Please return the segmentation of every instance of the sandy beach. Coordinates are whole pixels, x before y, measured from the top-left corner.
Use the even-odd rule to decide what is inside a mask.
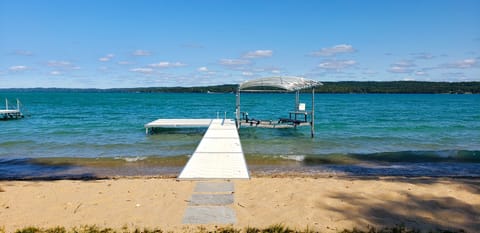
[[[395,177],[373,178],[349,177],[305,177],[289,175],[278,177],[255,177],[249,180],[238,180],[232,181],[234,185],[234,202],[231,206],[236,213],[237,221],[233,226],[237,228],[254,227],[265,227],[280,223],[291,228],[302,229],[308,227],[313,230],[323,232],[336,232],[342,229],[389,226],[402,223],[409,227],[426,230],[433,229],[462,229],[468,232],[480,232],[480,179],[430,178],[401,178]],[[88,224],[119,229],[125,226],[131,228],[140,227],[157,228],[179,232],[195,230],[199,226],[182,224],[182,219],[197,181],[177,181],[173,178],[160,178],[140,177],[82,181],[78,180],[36,181],[0,181],[0,225],[8,232],[27,226],[48,227],[63,226],[68,228]]]

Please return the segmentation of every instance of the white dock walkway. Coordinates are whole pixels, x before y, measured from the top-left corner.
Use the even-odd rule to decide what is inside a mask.
[[[211,121],[208,129],[200,143],[177,179],[248,179],[249,177],[248,171],[235,122],[229,119],[215,119]]]
[[[146,124],[145,123],[145,128],[166,127],[208,127],[212,121],[212,119],[159,119]]]

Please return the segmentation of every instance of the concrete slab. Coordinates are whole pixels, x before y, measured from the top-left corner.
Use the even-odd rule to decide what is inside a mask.
[[[190,200],[189,206],[217,206],[228,205],[233,204],[234,200],[234,198],[232,194],[193,194]]]
[[[234,192],[234,184],[231,182],[198,182],[194,188],[194,192],[201,193],[230,193]]]
[[[236,215],[233,209],[229,207],[221,206],[189,206],[186,210],[184,217],[182,221],[183,224],[232,224],[236,223]]]

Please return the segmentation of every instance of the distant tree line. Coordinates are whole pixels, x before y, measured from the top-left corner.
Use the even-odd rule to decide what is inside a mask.
[[[344,82],[323,82],[324,85],[315,88],[316,93],[386,93],[384,94],[404,93],[415,94],[413,93],[438,94],[480,94],[480,82],[429,82],[407,81],[376,82],[370,81],[361,82],[353,81],[346,81]],[[148,87],[126,88],[98,89],[91,88],[87,89],[51,88],[20,88],[0,89],[0,91],[9,92],[128,92],[151,93],[232,93],[236,92],[238,85],[234,84],[227,84],[225,85],[193,87]],[[304,92],[309,92],[312,90],[304,90]]]
[[[439,94],[447,93],[452,94],[460,94],[471,93],[480,94],[480,82],[429,82],[407,81],[376,82],[371,81],[363,82],[358,82],[348,81],[346,82],[324,82],[322,86],[315,88],[315,91],[321,93],[416,93]]]

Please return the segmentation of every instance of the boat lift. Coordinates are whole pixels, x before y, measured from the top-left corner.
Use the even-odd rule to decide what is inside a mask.
[[[246,81],[240,84],[237,90],[236,99],[236,110],[235,112],[237,128],[244,127],[275,128],[296,128],[302,126],[306,126],[310,125],[311,129],[311,137],[314,138],[314,129],[315,111],[314,107],[315,103],[314,97],[315,93],[315,87],[317,86],[324,85],[322,83],[314,80],[310,80],[299,77],[285,76],[287,77],[269,77]],[[280,118],[277,120],[261,120],[250,118],[247,112],[241,112],[241,92],[295,92],[295,105],[293,111],[289,111],[289,118]],[[309,112],[307,109],[305,103],[300,103],[300,90],[309,89],[310,87],[312,91],[312,104]]]
[[[17,98],[16,101],[17,101],[17,105],[16,109],[10,109],[8,100],[6,97],[5,102],[5,109],[0,109],[0,120],[4,120],[19,119],[24,117],[21,111],[20,110],[21,103],[20,102]]]

